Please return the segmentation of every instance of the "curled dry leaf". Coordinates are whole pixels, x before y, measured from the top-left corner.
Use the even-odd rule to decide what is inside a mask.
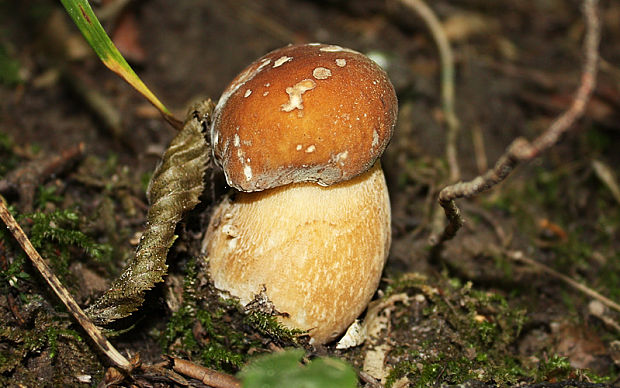
[[[184,213],[194,208],[199,202],[199,197],[203,190],[203,178],[210,161],[210,146],[207,142],[203,133],[209,122],[214,103],[209,100],[197,104],[191,109],[181,132],[172,140],[152,178],[147,193],[150,205],[147,218],[147,224],[134,258],[107,292],[86,311],[96,324],[106,324],[129,315],[142,304],[145,292],[153,287],[155,283],[160,282],[167,271],[166,258],[169,249],[175,240],[174,230]]]
[[[392,312],[395,308],[395,303],[400,302],[406,305],[410,302],[410,297],[405,293],[398,293],[384,299],[377,300],[370,303],[367,310],[366,317],[363,322],[356,320],[347,330],[345,334],[337,344],[336,349],[346,349],[360,345],[368,339],[374,344],[382,331],[388,329],[390,317]]]
[[[366,353],[363,365],[363,371],[367,373],[374,378],[378,380],[384,385],[389,374],[389,368],[384,364],[388,353],[392,350],[392,346],[387,343],[382,344],[370,349]]]

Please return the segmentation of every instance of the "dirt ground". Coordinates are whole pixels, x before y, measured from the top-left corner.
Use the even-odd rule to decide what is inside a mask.
[[[399,120],[383,160],[392,206],[393,244],[373,310],[378,335],[355,347],[337,350],[335,344],[313,347],[252,322],[233,307],[221,304],[210,290],[196,260],[213,199],[224,191],[220,176],[208,177],[203,204],[189,214],[177,229],[179,236],[168,257],[169,276],[146,295],[144,308],[113,326],[110,338],[123,354],[139,355],[144,362],[159,362],[163,354],[174,355],[233,375],[253,356],[291,346],[305,346],[309,357],[330,355],[348,361],[360,375],[360,386],[446,386],[467,382],[472,386],[612,386],[620,380],[620,312],[557,277],[558,273],[620,303],[620,65],[620,2],[600,0],[602,35],[599,81],[585,115],[557,146],[516,170],[504,183],[474,198],[458,201],[467,223],[439,255],[431,255],[427,240],[438,218],[437,193],[449,180],[445,155],[446,127],[441,108],[439,55],[424,22],[397,0],[272,0],[190,1],[136,0],[119,13],[110,9],[114,1],[97,1],[96,11],[141,78],[179,118],[194,101],[208,97],[215,100],[234,76],[256,58],[287,43],[324,42],[349,47],[371,56],[386,69],[399,97]],[[57,1],[0,1],[0,192],[37,247],[82,306],[91,304],[109,285],[132,256],[140,236],[148,207],[145,193],[148,180],[174,132],[142,97],[97,61]],[[454,49],[456,109],[461,129],[457,145],[462,179],[470,179],[491,167],[515,137],[535,138],[568,106],[579,82],[584,24],[578,1],[540,0],[497,2],[476,0],[428,1],[442,23]],[[108,361],[97,352],[6,232],[0,240],[0,386],[86,386],[102,382]],[[512,260],[515,251],[556,271],[556,275]],[[166,387],[174,384],[141,376],[133,383]]]

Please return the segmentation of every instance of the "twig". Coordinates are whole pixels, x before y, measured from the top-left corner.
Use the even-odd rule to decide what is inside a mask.
[[[98,90],[83,70],[84,65],[74,64],[76,58],[71,56],[71,51],[68,44],[71,40],[71,30],[70,22],[58,9],[53,18],[54,23],[50,23],[44,35],[44,47],[47,53],[52,60],[53,66],[59,70],[63,83],[74,93],[78,96],[80,100],[89,110],[103,130],[107,131],[115,138],[133,151],[130,140],[123,126],[121,115],[117,108],[113,106],[108,98]]]
[[[597,160],[593,160],[591,164],[597,177],[605,184],[611,193],[614,199],[620,204],[620,186],[618,182],[614,173],[614,170],[607,165],[602,162]]]
[[[620,68],[619,68],[603,58],[601,58],[600,61],[600,69],[615,78],[617,82],[620,82]]]
[[[429,240],[436,250],[440,248],[444,242],[454,237],[464,222],[454,199],[461,198],[468,198],[491,188],[506,178],[519,163],[531,160],[539,154],[556,144],[558,140],[583,114],[595,86],[597,71],[598,48],[600,39],[600,22],[597,13],[597,6],[598,0],[584,0],[583,12],[586,24],[586,34],[584,42],[585,61],[583,66],[580,85],[570,107],[556,119],[546,131],[532,142],[520,137],[514,140],[492,169],[468,182],[462,182],[443,188],[439,194],[439,203],[443,207],[449,223],[440,236],[432,235]]]
[[[230,3],[238,17],[243,23],[251,26],[283,42],[294,42],[299,40],[299,38],[295,31],[289,29],[265,13],[260,7],[255,7],[261,3],[257,2],[230,2]]]
[[[167,361],[159,363],[152,365],[143,365],[139,368],[145,373],[143,376],[151,380],[159,379],[157,380],[165,379],[176,384],[177,385],[185,387],[194,386],[182,376],[174,371],[170,369],[172,367],[168,359]]]
[[[534,267],[564,282],[592,298],[598,300],[610,308],[620,312],[620,305],[600,294],[588,287],[579,283],[567,276],[558,272],[551,268],[543,264],[525,256],[521,251],[506,251],[506,255],[513,260],[521,262]]]
[[[463,208],[466,212],[475,214],[481,218],[485,222],[489,224],[493,229],[497,238],[500,243],[502,247],[507,247],[510,243],[513,235],[506,234],[499,220],[487,211],[482,208],[478,206],[473,206],[467,203],[463,203]]]
[[[491,60],[484,60],[482,63],[491,69],[502,73],[507,76],[517,78],[534,84],[538,87],[546,90],[550,90],[556,87],[560,77],[548,73],[541,70],[522,68],[510,63],[498,62]]]
[[[383,386],[379,381],[372,376],[366,372],[362,371],[359,371],[359,376],[361,380],[365,383],[367,387],[374,388],[382,388]]]
[[[124,371],[128,372],[133,369],[132,365],[123,355],[119,353],[101,332],[86,315],[67,290],[53,273],[48,265],[32,245],[30,241],[19,225],[8,210],[4,202],[0,197],[0,217],[40,273],[63,303],[92,339],[100,350],[110,359],[115,366]]]
[[[399,0],[405,5],[417,13],[423,19],[430,31],[439,51],[441,66],[441,83],[442,109],[447,126],[446,149],[446,158],[448,162],[450,170],[450,182],[457,182],[460,178],[460,170],[458,162],[456,142],[459,130],[459,121],[455,113],[454,104],[454,74],[455,76],[453,54],[447,37],[439,20],[430,7],[421,0]]]
[[[63,151],[59,154],[30,161],[23,166],[9,173],[6,178],[0,181],[0,192],[5,192],[13,189],[17,191],[19,195],[22,211],[27,212],[31,211],[36,188],[52,175],[56,175],[64,171],[70,165],[84,155],[84,143],[80,143]]]
[[[612,317],[608,315],[603,303],[598,300],[593,300],[588,303],[588,313],[593,316],[599,319],[607,328],[611,328],[620,333],[620,323],[616,322]],[[620,345],[620,342],[617,343]],[[620,359],[617,360],[620,361]]]
[[[195,379],[200,381],[206,385],[218,388],[241,388],[241,382],[233,376],[191,363],[192,362],[176,358],[172,358],[173,366],[173,370],[178,373]]]
[[[63,81],[68,85],[72,92],[76,94],[85,105],[103,129],[112,135],[114,139],[119,141],[130,150],[136,152],[124,128],[120,112],[110,101],[107,97],[94,87],[90,83],[85,75],[80,72],[77,68],[71,66],[61,65],[60,68]]]

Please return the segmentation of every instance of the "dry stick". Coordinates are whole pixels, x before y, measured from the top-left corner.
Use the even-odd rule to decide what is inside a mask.
[[[9,212],[4,202],[0,197],[0,217],[38,270],[53,290],[99,348],[112,362],[115,366],[127,372],[131,371],[133,368],[131,364],[123,355],[119,353],[87,316],[75,301],[71,295],[54,274],[50,268],[33,246],[28,238],[14,218]]]
[[[240,388],[241,384],[239,380],[233,376],[191,363],[192,362],[176,358],[172,358],[173,366],[173,370],[178,373],[195,379],[200,381],[204,384],[209,386],[221,388]]]
[[[450,182],[457,182],[460,178],[460,171],[458,162],[456,142],[459,130],[459,121],[455,113],[454,104],[455,95],[454,88],[454,60],[452,51],[447,37],[439,20],[430,7],[429,7],[421,0],[401,0],[402,3],[417,13],[424,21],[429,29],[437,47],[439,52],[441,64],[441,85],[442,109],[447,126],[446,151],[446,158],[448,162],[450,170]]]
[[[586,26],[586,35],[584,41],[584,49],[585,59],[582,72],[580,85],[570,107],[556,119],[546,131],[531,143],[522,137],[514,140],[492,169],[468,182],[462,182],[443,188],[439,194],[439,203],[443,207],[449,223],[440,236],[433,235],[428,239],[437,252],[444,242],[454,237],[464,222],[459,210],[454,200],[458,198],[468,198],[491,188],[506,178],[520,162],[529,161],[542,152],[556,144],[560,136],[566,132],[576,120],[582,116],[595,86],[597,71],[598,47],[600,39],[600,22],[597,13],[597,6],[598,0],[585,0],[583,9]]]
[[[506,251],[507,256],[512,259],[526,264],[530,266],[535,267],[552,276],[563,281],[576,289],[608,306],[608,307],[620,312],[620,305],[600,294],[588,287],[579,283],[567,276],[558,272],[551,268],[545,265],[525,256],[521,251]]]
[[[616,66],[615,66],[603,58],[600,58],[600,67],[601,71],[605,72],[612,76],[618,82],[620,82],[620,68]]]
[[[62,78],[66,83],[73,93],[77,94],[81,102],[83,103],[102,126],[104,130],[111,134],[113,138],[121,142],[125,146],[135,152],[135,147],[133,146],[129,137],[123,126],[121,115],[119,111],[110,101],[106,96],[90,84],[85,75],[80,73],[79,68],[62,65],[60,66]]]
[[[19,168],[10,172],[5,179],[0,180],[0,192],[11,190],[16,190],[19,195],[21,207],[27,212],[32,211],[35,192],[37,187],[42,184],[53,175],[62,173],[69,165],[83,157],[85,149],[84,143],[80,143],[63,151],[59,154],[48,156],[30,161]]]
[[[366,383],[366,386],[372,388],[382,388],[383,386],[379,381],[372,376],[366,372],[360,370],[359,375],[360,377],[363,382]]]
[[[109,358],[116,367],[128,373],[134,369],[132,363],[120,354],[88,317],[75,301],[71,295],[54,274],[51,269],[32,245],[30,241],[17,222],[9,212],[4,201],[0,198],[0,217],[35,266],[56,294],[102,352]],[[196,365],[188,361],[173,358],[173,370],[199,380],[207,385],[219,388],[240,388],[240,382],[233,376]],[[176,381],[171,375],[164,370],[148,366],[142,366],[143,370],[151,371]]]

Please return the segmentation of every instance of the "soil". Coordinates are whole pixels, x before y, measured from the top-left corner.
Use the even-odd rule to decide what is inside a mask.
[[[620,303],[620,196],[618,192],[620,152],[620,2],[600,1],[603,34],[598,85],[585,115],[556,146],[516,170],[505,182],[473,198],[458,201],[467,224],[439,255],[432,255],[427,240],[441,214],[436,202],[438,191],[448,183],[448,167],[445,157],[446,125],[441,108],[441,68],[436,46],[423,21],[398,1],[361,0],[181,1],[134,1],[124,11],[107,17],[103,23],[146,84],[181,119],[192,102],[207,97],[215,100],[237,73],[259,56],[288,43],[325,42],[349,47],[371,56],[387,70],[399,97],[399,117],[394,136],[382,160],[392,203],[393,243],[376,300],[376,334],[360,346],[342,350],[332,344],[316,347],[269,330],[259,330],[234,307],[222,305],[196,271],[201,237],[214,199],[226,190],[219,176],[209,176],[202,202],[176,229],[179,236],[168,257],[169,273],[165,281],[147,293],[143,308],[114,326],[112,341],[123,354],[139,355],[143,362],[157,363],[165,353],[233,374],[255,355],[288,346],[305,347],[310,357],[331,356],[347,360],[359,373],[361,386],[440,386],[467,382],[473,386],[504,386],[543,383],[547,386],[612,386],[620,377],[620,313],[539,267],[515,262],[510,256],[517,252]],[[133,255],[148,209],[145,191],[148,180],[175,132],[140,95],[97,61],[57,1],[0,2],[0,190],[15,215],[55,270],[82,306],[88,306],[105,290]],[[451,41],[456,67],[456,111],[461,129],[457,145],[461,179],[469,180],[491,167],[515,137],[536,138],[567,107],[579,83],[584,25],[578,1],[540,0],[505,2],[460,0],[430,2]],[[8,235],[0,235],[0,383],[15,386],[86,386],[103,380],[108,361],[95,349]],[[174,385],[137,376],[134,384]],[[81,233],[68,238],[68,229]],[[187,304],[208,314],[197,314]]]

